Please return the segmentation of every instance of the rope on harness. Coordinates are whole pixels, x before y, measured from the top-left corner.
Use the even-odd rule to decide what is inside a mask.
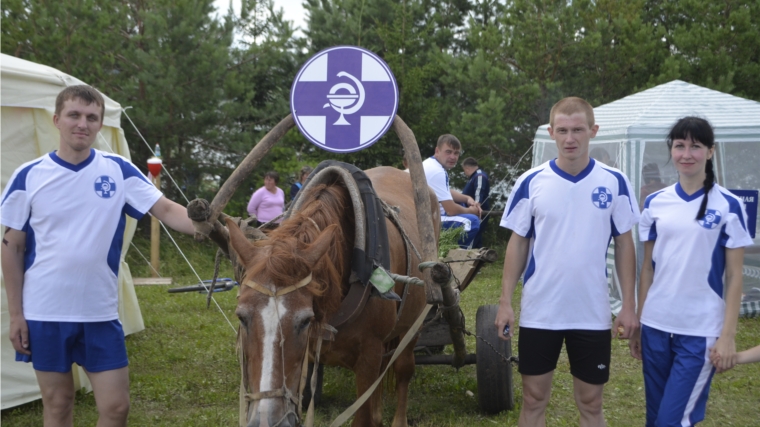
[[[311,273],[296,284],[283,288],[275,292],[273,292],[269,289],[251,280],[245,281],[244,284],[249,287],[261,293],[270,297],[276,297],[284,295],[294,291],[303,287],[309,284],[312,280],[312,275]]]
[[[338,427],[343,425],[370,397],[382,380],[387,372],[393,365],[397,358],[411,340],[417,336],[417,333],[432,305],[427,304],[413,324],[404,336],[384,370],[377,379],[365,392],[359,399],[335,419],[330,425],[330,427]]]
[[[215,289],[218,277],[221,258],[223,251],[219,248],[216,253],[215,261],[214,270],[212,281],[210,288],[208,291],[206,300],[207,304],[207,310],[210,306],[210,303]]]
[[[390,206],[383,200],[378,198],[384,214],[398,230],[404,243],[406,258],[406,276],[403,276],[388,272],[391,277],[395,282],[405,284],[401,296],[401,302],[397,309],[397,321],[399,320],[404,310],[409,292],[409,283],[425,287],[425,282],[415,277],[411,277],[412,269],[412,250],[416,256],[418,260],[422,260],[421,255],[410,239],[399,218],[398,219],[399,208]]]
[[[315,361],[310,384],[311,392],[311,397],[306,417],[305,424],[306,427],[313,427],[314,423],[315,400],[318,376],[319,360],[323,338],[322,334],[320,333],[317,341],[317,345],[315,351]],[[308,352],[308,346],[307,348],[307,354]]]
[[[422,257],[417,249],[411,241],[407,233],[401,223],[396,210],[381,199],[379,199],[384,213],[386,217],[390,219],[393,224],[399,229],[400,233],[403,238],[406,245],[412,249],[419,260],[422,260]]]

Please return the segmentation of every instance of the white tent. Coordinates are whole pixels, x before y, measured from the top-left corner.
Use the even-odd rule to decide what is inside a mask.
[[[677,180],[677,175],[669,156],[665,141],[666,136],[672,126],[679,118],[694,115],[706,118],[714,127],[717,146],[715,160],[716,176],[719,183],[729,189],[760,190],[760,103],[687,83],[679,80],[670,82],[595,108],[594,112],[599,131],[590,146],[591,156],[600,159],[607,155],[611,165],[620,169],[627,174],[638,197],[647,192],[642,171],[646,167],[649,175],[659,173],[663,185],[670,185]],[[745,251],[744,286],[745,295],[760,294],[760,232],[755,237],[755,245]],[[533,150],[533,166],[537,166],[557,156],[556,143],[549,136],[546,123],[537,130]],[[614,298],[618,291],[610,264],[611,293]],[[760,309],[760,303],[743,304],[743,311]]]
[[[17,166],[58,148],[59,134],[52,121],[56,96],[64,87],[84,83],[79,80],[52,68],[2,54],[0,59],[1,79],[0,105],[1,111],[0,185],[4,188]],[[15,352],[9,341],[9,316],[4,281],[2,287],[2,337],[0,341],[1,354],[1,405],[3,409],[19,405],[40,398],[40,393],[31,364],[15,362]],[[136,226],[136,221],[128,217],[122,250],[119,281],[119,313],[126,335],[145,329],[133,285],[129,268],[124,259]],[[121,106],[104,95],[106,106],[104,123],[94,147],[104,151],[116,153],[129,158],[130,154],[123,131],[120,127]],[[75,365],[74,375],[77,388],[91,388],[82,369]]]

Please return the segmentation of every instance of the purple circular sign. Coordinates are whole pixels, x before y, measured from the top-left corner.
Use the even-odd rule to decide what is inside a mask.
[[[369,147],[384,135],[393,123],[398,106],[399,93],[395,78],[387,64],[373,52],[354,46],[339,46],[322,50],[309,59],[296,76],[291,91],[290,106],[296,125],[306,138],[320,148],[337,153],[350,153]]]

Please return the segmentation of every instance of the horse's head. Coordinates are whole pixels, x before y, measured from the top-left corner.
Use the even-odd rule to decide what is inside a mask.
[[[316,334],[321,332],[322,313],[314,304],[315,298],[324,294],[326,285],[315,267],[323,256],[330,254],[334,239],[340,232],[334,224],[322,230],[312,221],[302,218],[289,221],[302,221],[298,225],[303,231],[301,238],[281,233],[270,234],[269,239],[251,244],[232,221],[227,221],[230,234],[230,243],[246,271],[241,287],[236,313],[240,320],[239,344],[242,355],[242,373],[248,402],[247,421],[249,427],[280,426],[295,426],[299,424],[299,386],[304,358],[307,357],[309,337],[315,341]]]

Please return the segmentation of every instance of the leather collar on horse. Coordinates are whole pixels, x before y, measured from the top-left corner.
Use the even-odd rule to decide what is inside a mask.
[[[390,271],[390,257],[388,237],[382,200],[377,196],[367,175],[360,169],[353,165],[333,160],[327,160],[320,163],[310,175],[283,217],[288,218],[301,208],[301,196],[314,186],[339,180],[343,182],[350,195],[353,207],[355,220],[355,240],[352,256],[350,288],[337,313],[328,321],[335,329],[355,318],[362,310],[374,287],[369,285],[370,277],[375,268],[381,267],[387,271]],[[400,297],[391,290],[384,294],[378,294],[384,298],[399,301]]]

